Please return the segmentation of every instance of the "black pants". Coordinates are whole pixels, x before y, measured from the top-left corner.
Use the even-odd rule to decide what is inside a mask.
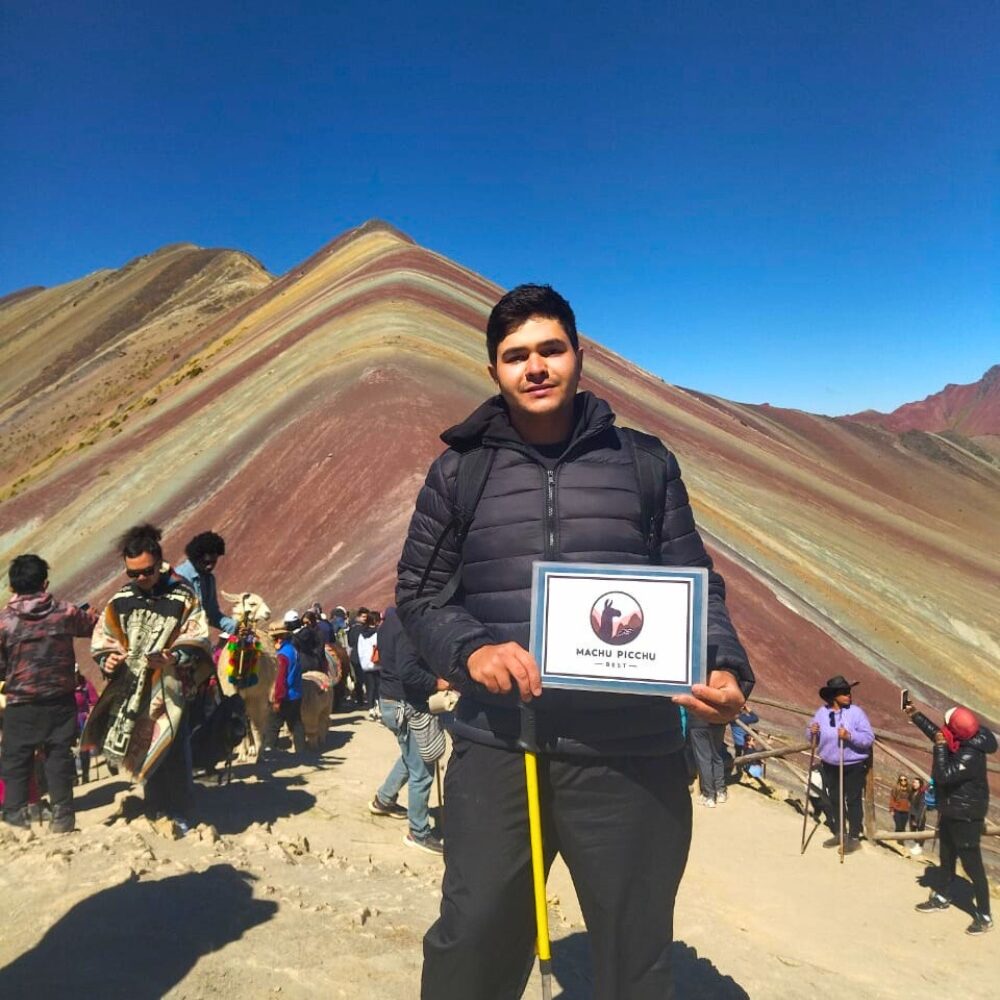
[[[366,705],[369,710],[373,709],[377,705],[380,694],[380,670],[374,670],[372,671],[363,671],[366,699]]]
[[[859,839],[863,830],[863,795],[867,770],[864,762],[844,765],[844,801],[848,828],[847,833],[849,838]],[[833,807],[831,821],[834,835],[839,835],[839,765],[824,763],[822,765],[824,789]]]
[[[5,786],[4,813],[10,816],[27,806],[29,777],[33,768],[36,749],[42,749],[45,757],[44,770],[54,815],[68,815],[73,813],[73,788],[75,780],[75,766],[72,749],[76,736],[76,711],[74,695],[46,702],[7,705],[4,715],[3,741],[0,759]]]
[[[941,816],[938,828],[940,867],[941,871],[938,892],[950,899],[950,887],[956,871],[956,861],[961,860],[963,868],[972,883],[977,911],[982,914],[990,915],[989,887],[983,863],[980,842],[984,821],[963,820]]]
[[[301,717],[301,699],[280,701],[277,711],[271,714],[264,740],[264,748],[274,750],[282,724],[286,724],[291,734],[294,749],[297,754],[304,754],[306,749],[304,727]]]
[[[190,741],[189,711],[185,709],[175,735],[165,757],[145,782],[144,791],[145,812],[150,816],[162,814],[175,818],[190,820],[193,806],[193,774]]]
[[[894,820],[895,832],[903,832],[906,830],[909,817],[909,813],[897,810],[892,810],[893,820]]]
[[[594,971],[594,1000],[666,1000],[673,996],[671,961],[674,899],[686,863],[691,833],[691,805],[682,753],[667,757],[569,758],[539,757],[539,777],[546,872],[558,851],[569,867],[587,926]],[[521,996],[532,968],[535,927],[523,755],[457,740],[446,773],[445,873],[440,917],[425,935],[422,997],[428,1000],[504,1000]]]

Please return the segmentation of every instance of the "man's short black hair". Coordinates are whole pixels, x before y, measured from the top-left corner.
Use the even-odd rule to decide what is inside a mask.
[[[195,562],[205,556],[213,556],[220,557],[225,555],[225,543],[223,538],[218,534],[212,531],[206,531],[197,535],[189,541],[185,549],[185,553],[188,559]]]
[[[574,313],[568,301],[549,285],[521,284],[505,294],[496,304],[491,312],[486,329],[487,346],[490,363],[495,365],[499,343],[515,329],[533,317],[552,319],[558,321],[567,335],[574,350],[579,350],[578,337]]]
[[[23,554],[15,557],[12,561],[9,568],[9,581],[11,589],[15,594],[22,595],[38,593],[42,591],[48,578],[49,567],[46,561],[37,555],[33,554]]]
[[[162,532],[152,524],[146,523],[131,527],[121,535],[118,541],[119,551],[124,558],[134,558],[147,553],[153,555],[158,561],[162,560],[162,549],[160,543]]]

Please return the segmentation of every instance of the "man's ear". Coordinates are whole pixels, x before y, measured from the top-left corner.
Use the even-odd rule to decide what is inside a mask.
[[[496,385],[499,385],[499,381],[495,364],[491,363],[487,365],[487,370],[491,378]]]
[[[583,369],[584,353],[584,349],[581,347],[576,350],[578,373],[582,374]]]

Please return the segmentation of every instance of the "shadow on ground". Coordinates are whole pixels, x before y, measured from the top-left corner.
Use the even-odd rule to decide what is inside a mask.
[[[195,810],[195,821],[213,825],[220,834],[239,834],[255,823],[273,824],[277,819],[303,813],[316,804],[316,796],[296,786],[305,784],[305,778],[295,775],[284,777],[271,773],[264,775],[262,780],[248,783],[237,780],[222,786],[196,787]]]
[[[711,961],[698,955],[696,949],[676,940],[672,947],[675,991],[677,997],[688,997],[700,1000],[749,1000],[749,994],[730,977],[721,974]],[[593,1000],[591,965],[587,933],[579,932],[552,942],[554,977],[561,991],[555,994],[556,1000]]]
[[[76,811],[80,812],[109,805],[113,802],[116,795],[130,787],[130,782],[124,779],[116,778],[99,783],[89,781],[87,785],[79,786],[74,790],[74,804]]]
[[[973,886],[969,880],[957,874],[952,880],[948,894],[953,906],[973,917],[976,911]],[[939,864],[926,867],[919,875],[916,880],[918,885],[930,890],[941,892],[942,870]],[[919,897],[915,902],[924,902]]]
[[[251,877],[228,865],[216,865],[202,873],[188,873],[159,880],[127,881],[101,891],[74,905],[45,935],[36,946],[0,970],[4,996],[78,1000],[83,984],[91,983],[96,997],[153,1000],[164,995],[184,978],[200,958],[235,941],[252,928],[271,919],[278,908],[275,902],[252,899]]]

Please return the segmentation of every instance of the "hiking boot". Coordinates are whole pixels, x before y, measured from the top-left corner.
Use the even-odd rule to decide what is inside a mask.
[[[30,828],[30,822],[29,818],[28,807],[25,806],[15,810],[3,810],[3,821],[10,826],[21,829],[26,829]]]
[[[822,842],[822,848],[837,848],[840,844],[840,837],[835,835]]]
[[[990,915],[975,913],[973,921],[966,930],[966,934],[973,935],[981,935],[986,933],[993,929],[993,921]]]
[[[728,800],[728,794],[726,790],[723,790],[716,793],[715,800],[716,805],[725,804]]]
[[[854,853],[861,849],[861,841],[857,838],[848,838],[845,843],[844,852],[846,854]]]
[[[700,796],[700,804],[708,808],[715,808],[716,804],[716,797],[702,794]]]
[[[444,853],[443,840],[433,832],[423,838],[414,837],[411,832],[407,832],[403,839],[404,846],[416,848],[441,857]]]
[[[399,819],[406,819],[408,814],[407,809],[396,803],[387,804],[381,801],[376,795],[369,804],[369,811],[375,815]]]
[[[937,892],[933,892],[927,901],[916,905],[915,908],[918,912],[927,913],[939,912],[949,909],[951,904],[949,900]]]
[[[50,823],[50,832],[57,834],[63,834],[72,832],[75,828],[75,813],[72,806],[60,805],[54,806],[52,819]]]

